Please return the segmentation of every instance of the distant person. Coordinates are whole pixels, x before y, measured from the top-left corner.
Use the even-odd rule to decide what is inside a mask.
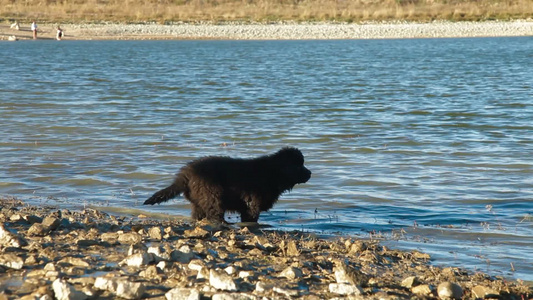
[[[33,33],[33,39],[37,39],[37,25],[35,21],[33,21],[31,25],[31,29]]]
[[[56,37],[57,40],[61,40],[64,34],[63,35],[63,30],[59,27],[61,26],[57,26],[57,30]]]

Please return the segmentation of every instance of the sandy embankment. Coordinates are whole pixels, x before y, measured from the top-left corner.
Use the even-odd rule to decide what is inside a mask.
[[[508,22],[455,22],[409,23],[402,22],[388,23],[344,24],[322,23],[295,24],[289,23],[261,24],[235,24],[231,23],[219,25],[209,24],[174,24],[170,25],[148,24],[67,24],[61,25],[65,32],[65,40],[88,40],[109,39],[114,40],[159,39],[226,39],[249,40],[290,39],[364,39],[411,38],[485,37],[506,36],[533,36],[533,19]],[[21,24],[21,30],[10,29],[8,24],[1,24],[0,29],[0,39],[7,40],[9,36],[16,36],[19,40],[31,39],[31,32],[28,24]],[[39,39],[55,39],[55,24],[39,24]]]

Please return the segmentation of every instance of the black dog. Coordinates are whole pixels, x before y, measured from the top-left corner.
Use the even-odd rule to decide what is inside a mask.
[[[226,157],[206,157],[195,160],[182,167],[176,177],[173,184],[166,188],[157,192],[143,203],[152,205],[163,202],[182,194],[192,203],[192,218],[199,220],[206,218],[224,222],[224,214],[227,210],[240,213],[242,222],[257,222],[261,211],[269,211],[282,193],[290,190],[297,184],[308,182],[311,176],[311,171],[304,167],[304,158],[300,150],[290,147],[286,147],[273,154],[251,159],[241,159]]]

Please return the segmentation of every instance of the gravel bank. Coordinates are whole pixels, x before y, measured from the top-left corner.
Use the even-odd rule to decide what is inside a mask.
[[[80,299],[208,299],[245,300],[292,299],[475,299],[532,299],[533,288],[518,282],[512,282],[478,273],[473,274],[459,268],[440,268],[429,265],[429,255],[416,251],[400,251],[386,248],[373,241],[349,238],[326,240],[296,232],[272,232],[199,222],[190,224],[171,220],[160,221],[141,216],[112,216],[93,209],[78,211],[60,210],[56,208],[28,206],[19,200],[0,198],[0,300],[15,299],[69,300]]]
[[[409,23],[399,22],[393,23],[339,24],[325,23],[293,24],[287,23],[277,24],[224,24],[220,25],[208,24],[174,24],[170,25],[148,24],[66,24],[62,26],[66,34],[65,39],[78,39],[82,40],[99,39],[221,39],[254,40],[287,39],[291,40],[302,39],[377,39],[400,38],[434,38],[467,37],[518,36],[533,36],[533,20],[522,20],[509,22],[455,22]],[[29,38],[29,31],[20,31],[16,32],[3,25],[1,29],[3,38],[7,39],[8,35],[16,35],[21,39]],[[54,26],[45,24],[40,27],[42,31],[41,38],[52,38],[55,33]]]

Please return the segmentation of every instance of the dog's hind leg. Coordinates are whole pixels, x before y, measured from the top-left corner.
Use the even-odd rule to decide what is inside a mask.
[[[191,214],[192,218],[196,220],[201,220],[205,218],[216,221],[223,222],[224,222],[224,210],[220,208],[213,204],[211,204],[208,206],[203,206],[193,203],[192,202],[192,207]]]
[[[192,205],[191,214],[192,218],[196,220],[201,220],[207,217],[206,212],[199,206],[194,204]]]

